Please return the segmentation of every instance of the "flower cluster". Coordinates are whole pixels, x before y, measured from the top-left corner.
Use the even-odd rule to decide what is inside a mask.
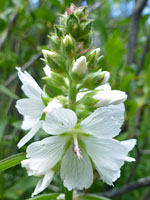
[[[39,176],[40,179],[32,195],[33,196],[43,191],[49,185],[58,169],[60,169],[60,176],[64,185],[68,190],[77,189],[81,190],[90,187],[93,182],[93,167],[97,170],[102,180],[111,186],[120,176],[120,169],[125,161],[134,161],[134,158],[128,157],[128,152],[133,149],[136,142],[135,139],[126,140],[121,142],[113,138],[119,134],[124,118],[124,114],[125,108],[123,103],[127,97],[126,93],[118,90],[112,90],[108,82],[110,76],[109,72],[100,70],[99,62],[102,56],[100,56],[100,48],[94,49],[89,48],[92,36],[92,26],[93,20],[87,19],[86,8],[82,7],[77,8],[73,4],[67,10],[65,14],[60,16],[59,25],[55,25],[55,32],[50,34],[50,49],[43,49],[43,53],[45,65],[44,69],[45,75],[43,79],[45,83],[43,91],[33,78],[27,72],[23,72],[18,68],[18,76],[22,83],[22,89],[27,97],[17,101],[16,106],[18,112],[24,116],[22,128],[29,131],[18,143],[19,148],[26,144],[36,134],[41,127],[44,130],[47,137],[39,141],[34,142],[27,147],[27,159],[22,161],[22,167],[26,168],[29,176]]]

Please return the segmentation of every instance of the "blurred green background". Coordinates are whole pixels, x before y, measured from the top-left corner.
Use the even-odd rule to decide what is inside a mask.
[[[135,1],[131,0],[100,0],[102,1],[91,0],[84,1],[56,0],[0,0],[0,159],[2,159],[19,152],[25,152],[26,146],[19,150],[17,148],[17,144],[20,139],[25,133],[21,129],[22,116],[18,115],[15,105],[16,100],[24,96],[20,88],[21,85],[16,75],[16,66],[23,67],[34,77],[41,87],[43,86],[40,77],[44,74],[43,70],[44,64],[40,59],[42,56],[41,49],[48,46],[48,39],[47,35],[53,30],[53,26],[57,22],[58,13],[64,13],[66,8],[70,6],[70,3],[74,3],[78,6],[84,5],[88,5],[89,9],[89,17],[95,20],[94,27],[93,46],[101,48],[101,54],[105,56],[101,61],[101,66],[103,70],[110,71],[111,75],[110,81],[112,88],[122,90],[128,92],[128,99],[125,104],[126,108],[125,122],[122,128],[121,134],[117,138],[121,140],[132,138],[137,138],[138,142],[136,148],[132,151],[131,155],[136,158],[136,163],[126,163],[122,169],[122,174],[115,184],[115,189],[121,188],[126,185],[136,181],[139,179],[148,177],[149,183],[146,187],[140,187],[137,189],[123,192],[121,195],[111,196],[112,199],[123,200],[149,200],[150,198],[150,0],[140,0]],[[29,198],[38,180],[34,177],[28,177],[26,171],[19,166],[7,170],[0,175],[0,200],[23,200]],[[85,191],[87,193],[100,193],[114,189],[100,181],[97,173],[95,171],[95,180],[91,188]],[[63,186],[58,174],[54,179],[51,185],[42,193],[53,192],[63,192]],[[38,140],[39,136],[35,136],[34,140]],[[43,134],[40,131],[39,135]]]

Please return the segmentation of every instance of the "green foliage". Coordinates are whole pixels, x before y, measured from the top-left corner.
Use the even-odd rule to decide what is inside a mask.
[[[11,167],[15,167],[13,166],[20,164],[20,162],[26,158],[25,153],[21,153],[14,155],[0,161],[0,172],[1,172]]]

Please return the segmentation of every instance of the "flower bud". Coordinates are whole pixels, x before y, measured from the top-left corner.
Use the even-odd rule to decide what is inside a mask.
[[[65,64],[65,59],[59,54],[55,52],[47,50],[42,50],[43,55],[45,59],[46,64],[50,66],[52,71],[53,71],[60,72],[58,73],[64,72],[66,71]]]
[[[76,60],[73,66],[72,71],[72,72],[76,73],[80,76],[86,73],[87,68],[86,57],[84,56],[82,56]]]
[[[43,77],[43,78],[49,86],[52,86],[63,89],[63,91],[66,87],[67,89],[67,83],[65,81],[64,77],[58,73],[53,72],[49,69],[51,68],[47,68],[50,67],[46,65],[44,68],[45,72],[47,76],[48,77]]]
[[[100,70],[96,72],[93,72],[87,75],[87,76],[84,80],[83,87],[86,88],[90,89],[90,90],[94,89],[100,85],[100,84],[104,84],[108,79],[109,78],[108,76],[109,72],[101,72],[101,70]]]
[[[92,50],[90,54],[90,55],[94,55],[96,60],[100,55],[100,48],[95,48],[97,49]]]
[[[93,50],[92,50],[89,55],[87,59],[88,63],[88,67],[89,69],[93,69],[93,66],[94,68],[96,64],[97,64],[99,56],[100,56],[100,48],[98,48]]]
[[[75,45],[73,39],[70,35],[66,35],[63,40],[62,43],[62,45],[64,53],[68,55],[73,57],[74,55],[75,49]]]
[[[110,77],[110,73],[107,71],[103,71],[99,74],[103,76],[103,80],[102,80],[101,84],[104,84],[108,82]]]
[[[95,107],[107,106],[111,104],[116,105],[124,102],[127,98],[127,97],[126,93],[118,90],[112,90],[108,91],[98,91],[97,94],[96,94],[92,97],[96,100],[98,100],[98,101],[95,105]]]

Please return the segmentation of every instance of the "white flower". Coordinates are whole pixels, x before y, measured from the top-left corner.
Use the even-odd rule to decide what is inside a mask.
[[[99,101],[95,104],[95,108],[96,107],[106,106],[111,104],[116,105],[124,102],[127,98],[127,94],[125,92],[117,90],[111,90],[111,88],[109,84],[105,84],[107,85],[100,86],[97,88],[95,88],[100,90],[92,97],[97,100]]]
[[[75,72],[79,75],[85,74],[87,69],[86,57],[84,56],[82,56],[76,60],[73,66],[72,71],[73,72]]]
[[[17,67],[18,73],[19,78],[23,84],[22,87],[21,87],[23,91],[28,98],[24,98],[17,101],[16,103],[16,107],[19,113],[23,115],[24,116],[24,120],[22,124],[22,128],[25,130],[30,130],[27,135],[26,135],[22,138],[18,144],[19,149],[20,148],[28,142],[36,133],[42,126],[43,122],[43,120],[40,120],[42,115],[44,111],[47,112],[51,111],[53,108],[60,107],[60,104],[55,100],[51,101],[48,105],[48,109],[44,104],[42,98],[42,96],[46,96],[45,95],[34,79],[33,79],[31,75],[25,71],[24,74],[19,67],[18,69]]]
[[[27,151],[27,160],[22,161],[22,166],[26,168],[29,175],[36,175],[38,176],[43,175],[38,184],[38,191],[37,186],[33,194],[34,195],[45,189],[53,178],[49,174],[49,178],[45,178],[49,173],[54,174],[55,165],[61,161],[60,175],[65,187],[69,190],[76,189],[83,190],[81,189],[90,187],[93,181],[93,170],[91,160],[92,160],[103,181],[110,185],[120,177],[120,169],[125,161],[134,161],[133,158],[128,157],[128,153],[134,146],[137,140],[133,139],[120,142],[112,138],[119,134],[121,125],[122,125],[124,118],[124,105],[121,104],[116,106],[112,105],[106,107],[102,107],[97,109],[80,123],[77,123],[77,116],[72,110],[61,108],[56,109],[47,114],[42,128],[51,136],[41,141],[35,142],[28,146]],[[43,184],[43,178],[45,181]]]

